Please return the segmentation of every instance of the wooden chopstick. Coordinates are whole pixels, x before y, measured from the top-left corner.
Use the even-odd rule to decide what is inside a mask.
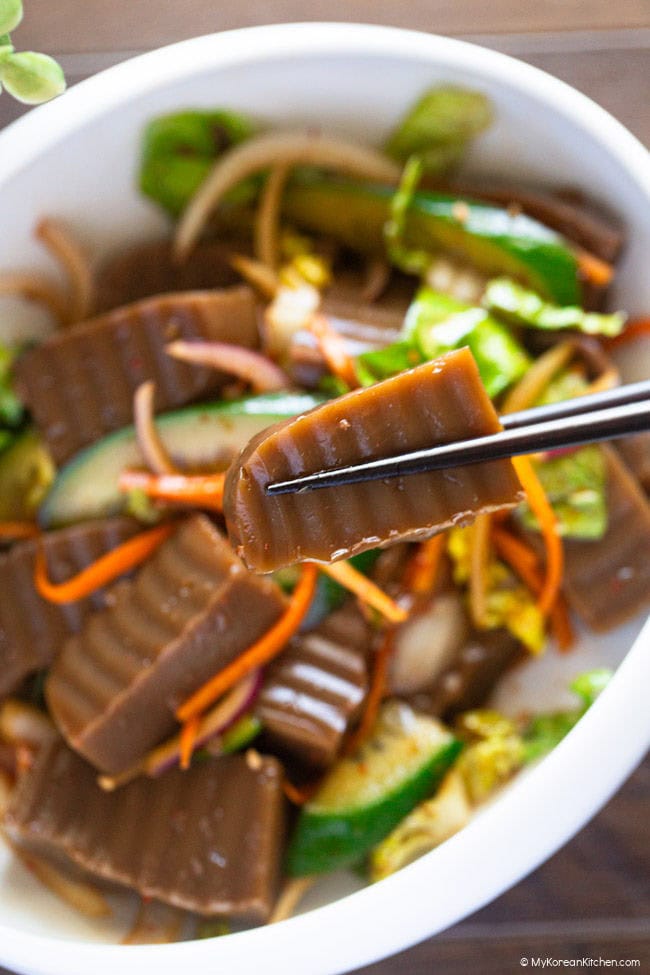
[[[503,430],[493,435],[441,445],[396,456],[373,460],[269,484],[266,488],[267,495],[276,495],[403,476],[494,460],[604,441],[650,430],[650,380],[562,402],[507,415],[501,418]]]

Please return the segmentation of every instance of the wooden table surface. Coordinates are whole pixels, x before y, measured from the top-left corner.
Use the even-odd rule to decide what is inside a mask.
[[[200,0],[25,0],[26,17],[14,40],[23,49],[45,50],[58,56],[71,83],[138,52],[193,35],[247,25],[291,21],[337,20],[387,24],[458,36],[519,57],[566,80],[604,105],[650,147],[650,0],[394,0],[329,0],[327,5],[309,0],[242,0],[232,5]],[[489,906],[452,929],[400,955],[359,971],[356,975],[426,975],[508,975],[522,970],[520,958],[597,959],[639,959],[641,971],[650,971],[650,764],[648,760],[593,822],[539,870]],[[21,111],[7,96],[0,98],[0,127]]]

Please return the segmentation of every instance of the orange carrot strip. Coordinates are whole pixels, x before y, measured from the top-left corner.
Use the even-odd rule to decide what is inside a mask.
[[[522,541],[501,528],[493,529],[492,538],[497,554],[507,562],[535,595],[540,595],[543,585],[543,581],[538,566],[537,555]],[[566,653],[572,646],[575,639],[566,603],[561,593],[550,610],[549,617],[552,631],[560,650]]]
[[[560,594],[550,613],[550,619],[552,631],[560,651],[564,653],[569,651],[573,646],[575,642],[575,636],[565,598]]]
[[[119,486],[121,491],[139,490],[153,499],[184,504],[191,504],[198,507],[218,511],[222,511],[225,473],[217,473],[205,475],[192,475],[170,474],[155,475],[142,472],[126,470],[119,477]]]
[[[528,502],[539,523],[546,550],[546,573],[543,586],[538,599],[538,605],[541,612],[545,614],[549,613],[557,598],[561,587],[564,568],[564,553],[562,539],[560,535],[556,516],[529,458],[524,456],[512,457],[513,465],[525,491]]]
[[[37,553],[34,581],[37,590],[44,599],[57,604],[64,604],[84,598],[130,570],[148,558],[169,536],[175,527],[170,524],[157,527],[128,540],[97,560],[79,573],[65,582],[57,584],[51,582],[48,577],[45,553],[42,546]]]
[[[629,322],[623,331],[618,335],[607,340],[607,345],[610,349],[618,347],[632,340],[645,336],[650,336],[650,318],[643,318]]]
[[[332,327],[325,316],[320,314],[314,314],[311,319],[308,326],[309,330],[315,337],[328,367],[333,374],[341,379],[352,389],[357,388],[359,383],[353,359],[348,354],[343,337]]]
[[[381,703],[385,695],[389,660],[394,646],[394,630],[386,633],[382,643],[376,653],[371,684],[366,700],[365,710],[360,723],[356,730],[349,738],[345,750],[345,754],[350,754],[357,750],[373,730]]]
[[[34,537],[40,534],[39,526],[36,523],[27,521],[7,521],[5,522],[0,522],[0,538],[17,539]]]
[[[318,564],[318,568],[333,579],[340,585],[353,593],[360,599],[376,610],[392,623],[404,622],[408,617],[408,612],[400,606],[373,582],[346,561],[340,561],[328,564]]]
[[[590,252],[577,247],[575,251],[579,269],[583,277],[598,287],[606,287],[611,281],[614,275],[614,269],[611,264],[607,263]]]
[[[534,551],[520,539],[500,527],[493,527],[492,534],[492,539],[499,556],[506,560],[528,585],[528,579],[538,576],[539,559]]]
[[[318,568],[313,563],[305,563],[302,567],[301,576],[285,612],[266,634],[200,688],[178,708],[176,715],[179,721],[184,723],[199,715],[217,699],[251,671],[265,665],[279,653],[298,629],[309,609],[315,592],[318,574]]]
[[[190,766],[200,724],[200,718],[197,716],[186,721],[181,730],[180,737],[180,750],[179,762],[181,770],[187,770]]]
[[[434,588],[439,570],[442,557],[445,549],[446,534],[442,532],[419,544],[414,554],[407,565],[404,580],[405,588],[414,594],[421,595],[430,593]]]
[[[303,786],[299,787],[295,785],[285,778],[282,787],[286,797],[293,804],[297,806],[303,805],[311,799],[318,789],[321,781],[309,783]]]

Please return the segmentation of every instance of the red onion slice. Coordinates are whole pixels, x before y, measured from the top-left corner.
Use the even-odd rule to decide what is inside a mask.
[[[169,355],[186,362],[209,367],[232,374],[247,382],[258,392],[272,392],[287,389],[291,384],[289,377],[282,369],[262,354],[240,346],[225,343],[207,342],[188,342],[179,340],[166,345],[166,351]]]
[[[255,670],[246,676],[233,688],[202,718],[198,729],[194,747],[200,748],[213,738],[222,734],[238,720],[251,706],[260,691],[262,683],[262,670]],[[177,734],[152,750],[135,766],[116,777],[100,776],[99,785],[106,790],[110,791],[141,775],[156,777],[179,763],[180,757],[180,734]]]
[[[134,421],[138,445],[147,465],[154,474],[176,474],[177,470],[162,442],[156,430],[154,408],[155,385],[154,381],[146,381],[139,386],[134,395]]]

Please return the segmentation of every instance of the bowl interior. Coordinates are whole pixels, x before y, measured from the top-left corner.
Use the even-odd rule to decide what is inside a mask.
[[[611,146],[618,129],[596,133],[598,115],[582,127],[581,114],[590,115],[578,95],[513,61],[463,44],[371,28],[273,28],[203,39],[114,68],[52,105],[39,110],[0,137],[0,182],[5,226],[12,229],[0,237],[0,268],[25,267],[51,269],[48,259],[30,236],[36,220],[44,214],[64,217],[96,255],[117,245],[160,234],[167,228],[163,217],[138,196],[136,181],[139,137],[146,120],[161,112],[192,106],[220,106],[247,111],[269,125],[312,126],[378,144],[406,107],[426,87],[441,81],[477,87],[489,93],[497,108],[497,123],[472,151],[466,168],[511,176],[527,182],[580,187],[619,216],[629,230],[629,241],[614,298],[632,312],[650,309],[650,277],[644,270],[650,247],[650,201],[647,193]],[[87,922],[58,903],[0,848],[0,923],[15,931],[83,941],[110,942],[120,939],[126,922],[122,915],[101,924]],[[606,637],[584,636],[578,650],[566,658],[551,653],[510,676],[499,689],[498,704],[514,714],[523,706],[541,709],[565,703],[567,680],[588,666],[619,663],[643,625],[640,619]],[[5,300],[0,305],[0,334],[6,335],[43,329],[37,315]],[[306,909],[354,890],[360,883],[352,877],[331,878],[305,902]],[[432,900],[429,933],[448,922]],[[460,865],[465,856],[462,833],[453,844]],[[504,878],[496,876],[488,897],[503,888]],[[532,825],[530,867],[537,861]],[[0,950],[0,962],[18,964]],[[41,960],[39,971],[58,971]],[[477,901],[473,895],[466,898],[466,911]]]

